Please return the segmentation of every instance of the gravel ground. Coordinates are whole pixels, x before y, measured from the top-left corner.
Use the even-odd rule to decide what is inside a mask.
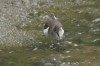
[[[31,34],[27,34],[27,32],[25,31],[21,31],[16,28],[16,25],[23,24],[24,27],[27,23],[31,22],[29,21],[31,20],[27,18],[28,12],[28,11],[34,2],[35,4],[36,0],[32,0],[28,1],[29,0],[0,0],[0,44],[1,44],[5,45],[4,44],[8,45],[12,45],[10,44],[14,45],[18,44],[16,45],[21,45],[23,42],[27,40],[27,41],[31,41],[28,39],[32,38],[33,39],[32,35]],[[33,3],[31,1],[34,1]]]

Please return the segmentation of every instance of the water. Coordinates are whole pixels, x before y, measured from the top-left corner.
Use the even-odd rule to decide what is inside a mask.
[[[18,24],[17,23],[13,25],[16,28],[13,28],[15,34],[17,31],[18,36],[16,36],[18,40],[19,41],[18,37],[22,37],[19,39],[21,39],[19,43],[23,45],[19,46],[14,45],[10,46],[4,46],[4,43],[0,48],[0,66],[100,66],[100,8],[100,1],[98,0],[83,0],[85,1],[79,0],[81,1],[75,0],[76,1],[70,0],[67,1],[63,0],[64,1],[57,0],[53,1],[55,2],[50,1],[52,2],[45,4],[45,1],[42,2],[42,4],[40,3],[41,6],[37,7],[35,11],[37,11],[37,13],[32,13],[32,11],[29,11],[29,15],[27,15],[27,17],[30,21],[26,23],[22,23]],[[45,16],[49,16],[47,15],[51,13],[53,13],[57,15],[59,20],[62,24],[65,31],[64,37],[61,41],[59,46],[55,41],[54,41],[44,36],[42,30],[44,22],[47,19],[43,17]],[[10,24],[5,22],[4,24]],[[13,34],[10,36],[14,37],[16,35],[12,36]],[[4,28],[8,29],[10,28],[6,28],[7,26]],[[7,43],[6,41],[5,39],[5,43]],[[2,24],[0,25],[3,25],[3,21]],[[0,33],[4,34],[3,32]],[[11,26],[10,26],[11,28],[13,27]],[[3,28],[2,31],[4,31]],[[10,35],[12,33],[11,31]],[[12,41],[8,42],[11,43],[11,42]],[[33,38],[34,36],[34,40]],[[11,24],[12,26],[12,23]]]

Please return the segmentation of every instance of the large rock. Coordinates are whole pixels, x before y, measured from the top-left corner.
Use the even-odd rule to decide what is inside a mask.
[[[30,0],[0,0],[0,45],[21,45],[26,43],[35,42],[30,40],[31,39],[33,39],[33,35],[31,33],[27,33],[27,31],[18,30],[16,26],[16,25],[21,24],[25,24],[22,26],[24,26],[31,21],[30,20],[30,19],[27,18],[28,12],[28,11],[30,8],[32,4],[32,3],[29,1],[34,1],[36,0],[32,0],[28,1]]]

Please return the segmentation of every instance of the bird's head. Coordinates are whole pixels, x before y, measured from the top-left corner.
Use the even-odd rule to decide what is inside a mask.
[[[59,19],[52,13],[50,16],[51,19],[55,20]]]

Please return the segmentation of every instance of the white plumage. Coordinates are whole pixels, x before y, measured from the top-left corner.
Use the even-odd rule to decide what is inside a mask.
[[[49,27],[43,30],[44,35],[48,36],[48,31]]]
[[[59,30],[60,41],[63,37],[64,31],[62,27],[60,29],[62,30]]]

